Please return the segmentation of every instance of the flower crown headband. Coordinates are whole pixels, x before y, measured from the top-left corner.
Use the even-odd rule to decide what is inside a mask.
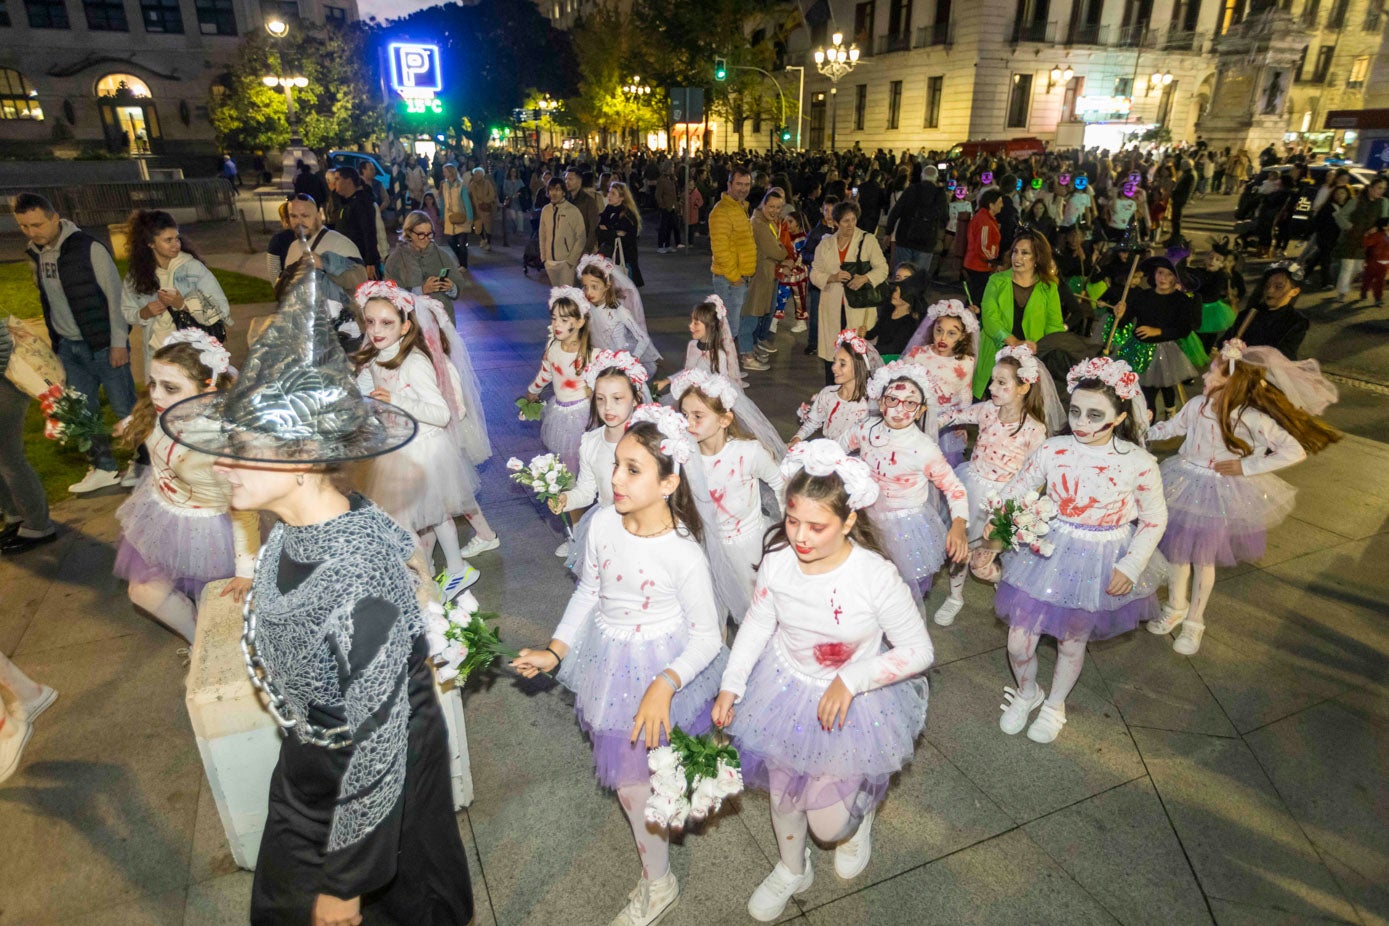
[[[211,379],[215,382],[220,376],[231,368],[231,356],[219,340],[199,328],[187,328],[177,330],[165,340],[164,344],[186,343],[198,350],[199,362],[212,373]]]
[[[838,335],[835,343],[836,349],[847,346],[855,353],[863,356],[867,355],[869,345],[865,339],[859,335],[855,329],[844,329]]]
[[[587,318],[590,312],[591,307],[582,289],[572,286],[551,287],[548,304],[551,309],[559,299],[566,298],[574,302],[577,306],[582,318]]]
[[[704,301],[713,304],[715,308],[716,316],[721,323],[727,323],[727,309],[725,304],[721,297],[716,294],[709,294]]]
[[[1074,392],[1078,382],[1088,379],[1098,379],[1112,388],[1120,399],[1128,401],[1141,394],[1138,375],[1123,361],[1103,357],[1089,358],[1072,368],[1067,375],[1068,392]]]
[[[610,282],[616,269],[614,263],[606,257],[600,254],[595,253],[586,255],[579,260],[576,270],[580,276],[586,269],[596,266]]]
[[[1010,347],[1005,347],[997,352],[995,356],[995,363],[1009,357],[1018,363],[1018,377],[1021,382],[1027,384],[1033,384],[1039,380],[1041,372],[1034,353],[1024,344]]]
[[[959,300],[951,299],[938,301],[930,306],[927,311],[927,318],[933,323],[940,318],[948,316],[957,318],[962,324],[967,334],[974,335],[980,332],[980,323],[973,313]]]
[[[923,404],[932,402],[936,393],[934,382],[928,371],[921,365],[905,359],[900,359],[891,362],[876,370],[869,381],[867,388],[868,397],[875,400],[881,398],[888,384],[897,379],[908,379],[916,385],[922,394]]]
[[[407,290],[400,287],[392,281],[367,281],[358,286],[354,293],[354,297],[359,305],[365,306],[366,302],[372,299],[382,299],[388,301],[403,315],[408,315],[415,310],[414,296]]]
[[[815,477],[838,476],[845,488],[850,508],[860,510],[873,504],[878,498],[879,488],[868,465],[859,460],[848,457],[836,441],[822,438],[799,443],[790,449],[780,465],[782,476],[789,481],[801,470]]]
[[[654,403],[637,406],[628,421],[627,427],[644,422],[652,422],[663,436],[659,446],[660,452],[673,460],[677,472],[690,461],[693,453],[693,443],[688,430],[688,424],[683,415],[671,408]]]
[[[1222,346],[1219,356],[1228,362],[1227,375],[1232,375],[1235,370],[1235,363],[1243,358],[1247,345],[1242,339],[1232,338]]]
[[[678,372],[672,377],[670,386],[672,395],[677,403],[689,389],[695,388],[708,397],[718,400],[726,411],[732,411],[738,397],[738,390],[727,377],[700,369],[689,369]]]
[[[648,375],[646,369],[633,355],[626,351],[614,351],[603,349],[594,353],[584,373],[584,380],[590,390],[595,388],[598,377],[605,371],[611,368],[619,369],[638,390],[648,382]]]

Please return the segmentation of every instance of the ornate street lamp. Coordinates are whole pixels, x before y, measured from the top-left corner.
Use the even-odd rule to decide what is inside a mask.
[[[634,75],[628,83],[621,88],[624,97],[630,102],[638,106],[642,105],[645,100],[649,99],[652,90],[650,86],[643,84],[639,76]],[[639,129],[635,124],[634,119],[633,134],[634,142],[639,142]]]
[[[267,75],[262,78],[263,85],[273,88],[278,86],[282,88],[286,102],[287,112],[287,120],[291,136],[291,146],[303,146],[303,141],[299,134],[295,109],[292,92],[293,88],[303,88],[307,86],[308,82],[307,78],[300,76],[281,76]]]
[[[817,70],[823,75],[829,77],[832,83],[831,94],[833,101],[832,109],[831,150],[835,150],[837,129],[837,83],[855,69],[861,52],[855,44],[847,48],[843,45],[843,33],[835,32],[832,37],[831,45],[827,48],[817,49],[814,54]]]

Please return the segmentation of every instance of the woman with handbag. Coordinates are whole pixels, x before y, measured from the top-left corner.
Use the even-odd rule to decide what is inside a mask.
[[[853,202],[840,202],[833,208],[832,217],[838,231],[821,239],[816,249],[810,272],[811,284],[822,291],[819,303],[818,354],[828,369],[837,350],[835,340],[845,328],[855,329],[861,337],[876,324],[877,308],[883,297],[883,286],[888,277],[888,264],[875,236],[856,227],[861,209]]]
[[[474,167],[468,185],[468,190],[474,208],[475,216],[471,230],[481,238],[483,251],[490,251],[494,219],[498,210],[499,200],[496,186],[482,167]]]
[[[135,210],[128,219],[129,267],[123,285],[121,310],[128,324],[144,328],[146,369],[153,353],[179,328],[199,328],[225,344],[227,327],[233,323],[229,303],[217,279],[189,243],[182,239],[177,223],[168,212],[156,210]]]
[[[606,204],[600,215],[597,230],[598,248],[599,252],[625,271],[636,287],[645,286],[638,261],[638,241],[641,230],[641,217],[628,183],[612,180],[606,195]]]
[[[448,238],[448,243],[464,269],[468,268],[468,236],[474,220],[474,210],[468,185],[461,180],[457,163],[450,161],[444,165],[444,179],[440,186],[445,234]]]

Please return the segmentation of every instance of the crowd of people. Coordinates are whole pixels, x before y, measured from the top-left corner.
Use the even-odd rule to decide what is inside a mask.
[[[779,860],[747,901],[750,916],[770,923],[814,880],[814,841],[834,847],[834,872],[851,881],[870,864],[872,823],[894,775],[911,760],[928,711],[924,674],[934,658],[923,602],[942,573],[950,589],[929,620],[948,634],[970,593],[988,598],[1009,630],[1001,731],[1047,745],[1061,735],[1088,644],[1146,627],[1186,657],[1200,653],[1216,566],[1259,560],[1269,531],[1291,513],[1295,491],[1274,474],[1340,439],[1318,416],[1337,396],[1314,363],[1296,358],[1308,321],[1295,310],[1303,269],[1275,262],[1246,297],[1241,243],[1219,240],[1194,252],[1181,227],[1188,201],[1238,184],[1245,157],[1196,149],[1165,156],[1087,152],[1014,162],[881,152],[700,158],[691,166],[651,154],[532,164],[514,155],[404,165],[385,179],[339,165],[325,178],[303,167],[268,255],[282,309],[254,334],[239,377],[223,344],[232,316],[221,288],[167,213],[143,210],[130,217],[131,265],[122,279],[105,248],[32,193],[15,198],[56,358],[96,410],[103,387],[135,462],[119,474],[109,440],[95,440],[79,493],[129,483],[115,567],[136,607],[191,641],[201,589],[214,580],[247,608],[247,665],[286,731],[253,891],[253,923],[355,923],[373,909],[407,922],[468,922],[473,897],[448,798],[448,763],[430,666],[442,646],[429,632],[437,551],[443,601],[462,595],[480,575],[470,561],[504,544],[483,513],[478,469],[492,456],[487,409],[458,322],[470,310],[467,248],[514,215],[551,287],[543,348],[520,410],[545,398],[532,443],[561,459],[577,481],[550,509],[585,514],[557,552],[578,582],[550,640],[522,650],[510,666],[526,678],[549,673],[572,692],[600,784],[614,791],[631,827],[642,875],[614,924],[647,926],[678,902],[667,831],[649,821],[652,749],[677,725],[692,735],[721,729],[740,751],[744,783],[769,792]],[[637,252],[644,211],[658,215],[658,255],[708,235],[711,293],[691,306],[682,365],[662,357],[648,331]],[[57,535],[15,432],[27,399],[0,380],[1,554],[20,553]],[[785,323],[823,363],[824,387],[807,396],[796,432],[782,435],[754,399]],[[35,718],[57,697],[0,656],[0,781],[15,771]],[[1360,191],[1344,235],[1356,235],[1384,190],[1380,179]],[[146,354],[147,391],[138,397],[128,370],[132,338]],[[1038,680],[1041,637],[1058,645],[1050,685]],[[1148,445],[1180,437],[1180,448],[1160,464]],[[277,525],[262,538],[257,512],[271,512]]]

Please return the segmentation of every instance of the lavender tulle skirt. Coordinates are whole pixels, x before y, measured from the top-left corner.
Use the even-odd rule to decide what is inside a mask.
[[[987,498],[990,493],[1000,493],[1007,483],[985,479],[976,472],[971,462],[967,461],[955,467],[956,475],[966,488],[969,507],[969,515],[967,533],[969,543],[974,544],[981,542],[990,517]]]
[[[557,455],[572,474],[577,476],[579,464],[579,446],[588,422],[590,403],[588,399],[578,399],[571,402],[560,402],[552,396],[546,401],[541,420],[541,439],[546,451]]]
[[[1168,341],[1157,344],[1152,360],[1147,369],[1140,377],[1141,385],[1147,387],[1171,387],[1199,376],[1198,372],[1181,349],[1178,341]]]
[[[133,583],[145,583],[158,580],[168,581],[181,593],[196,601],[206,583],[235,576],[235,552],[231,522],[226,513],[201,510],[184,513],[171,507],[160,499],[148,473],[127,500],[117,509],[116,517],[121,526],[121,535],[113,570],[117,577]]]
[[[575,693],[575,713],[580,726],[592,741],[598,783],[613,789],[650,780],[645,743],[629,743],[635,713],[650,683],[687,647],[688,625],[681,619],[636,627],[611,625],[598,611],[587,620],[561,666],[557,680]],[[717,694],[729,651],[722,649],[716,659],[674,695],[671,707],[671,722],[693,736],[707,732],[712,726],[710,711]]]
[[[1106,593],[1115,565],[1127,551],[1133,534],[1133,524],[1096,528],[1057,518],[1050,522],[1051,530],[1047,537],[1055,546],[1051,557],[1043,557],[1024,547],[1008,551],[1002,555],[1002,578],[995,597],[995,611],[1008,625],[1059,639],[1106,639],[1133,630],[1139,623],[1157,616],[1158,608],[1155,592],[1165,579],[1167,563],[1157,551],[1128,595],[1113,596]]]
[[[947,529],[934,507],[883,510],[879,505],[869,508],[871,521],[888,556],[898,568],[903,579],[923,597],[929,592],[935,576],[945,561]]]
[[[1269,473],[1241,476],[1224,476],[1179,457],[1170,457],[1160,466],[1168,512],[1168,524],[1158,548],[1170,562],[1226,566],[1259,560],[1265,554],[1267,530],[1280,524],[1292,512],[1297,490],[1274,474]]]
[[[745,784],[771,793],[782,811],[814,810],[849,801],[851,813],[857,818],[883,800],[891,777],[913,759],[916,739],[925,727],[929,691],[924,677],[911,678],[855,696],[843,728],[823,731],[818,719],[818,705],[832,679],[812,678],[790,665],[774,641],[767,646],[752,671],[728,731],[739,750]]]
[[[943,429],[939,434],[938,445],[950,466],[954,469],[963,461],[967,442],[967,436],[964,428],[951,428]]]
[[[432,427],[422,427],[418,436],[402,448],[364,463],[359,477],[362,493],[409,531],[419,532],[466,514],[475,514],[480,510],[476,498],[479,482],[478,473],[446,431]]]

